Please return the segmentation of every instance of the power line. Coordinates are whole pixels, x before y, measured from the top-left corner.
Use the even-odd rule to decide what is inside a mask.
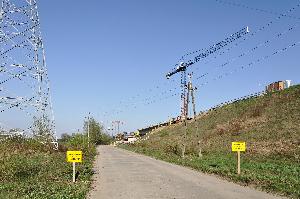
[[[278,33],[271,39],[265,41],[258,44],[254,47],[248,50],[233,58],[232,58],[229,60],[220,65],[215,67],[214,69],[222,68],[234,61],[235,61],[240,58],[244,57],[249,54],[252,53],[261,47],[266,46],[272,42],[272,41],[281,37],[289,33],[290,32],[295,30],[295,29],[300,26],[298,24],[293,26],[292,26],[285,30],[285,31]],[[209,74],[208,72],[207,72],[198,77],[196,77],[196,79],[200,79]]]
[[[281,15],[272,20],[255,30],[250,32],[250,34],[248,34],[248,37],[245,37],[240,40],[232,46],[226,49],[212,58],[212,59],[216,59],[217,57],[222,55],[229,51],[235,47],[239,45],[246,40],[252,36],[254,36],[258,33],[273,25],[275,22],[276,21],[282,19],[283,16]],[[189,53],[184,54],[178,62],[185,60],[185,56],[186,57],[193,54],[198,53],[204,49],[200,49]],[[294,6],[287,11],[285,12],[287,13],[282,15],[287,15],[287,14],[292,12],[300,7],[300,6],[299,2],[298,4]],[[179,64],[175,64],[175,66],[177,65]],[[199,68],[195,68],[196,70]]]
[[[263,56],[245,65],[243,65],[229,72],[224,73],[213,78],[212,81],[216,81],[221,79],[241,70],[245,69],[254,65],[270,58],[273,56],[274,56],[287,51],[292,48],[298,46],[300,43],[300,41],[298,41],[283,48],[279,49],[268,55]],[[155,103],[162,101],[175,96],[177,96],[181,93],[175,93],[171,95],[165,97],[157,98],[147,103],[143,104],[144,106],[148,106]],[[203,87],[212,82],[210,81],[206,81],[206,82],[201,84],[197,84],[196,87]],[[134,107],[132,108],[136,108],[138,107]],[[121,111],[119,112],[123,112],[125,111]]]
[[[215,0],[215,1],[224,5],[228,5],[232,6],[239,7],[247,9],[256,11],[265,13],[274,15],[279,16],[285,17],[293,19],[300,20],[300,18],[298,17],[291,16],[286,14],[284,14],[277,12],[269,10],[266,10],[258,8],[251,7],[240,3],[231,2],[227,1],[219,0]]]
[[[298,8],[300,5],[300,4],[297,4],[297,5],[291,8],[286,12],[288,14],[282,14],[275,18],[274,20],[270,21],[256,30],[251,32],[248,37],[244,37],[240,42],[233,44],[234,45],[228,48],[216,55],[210,60],[206,62],[205,63],[205,64],[209,63],[212,59],[216,59],[217,57],[222,55],[229,51],[233,48],[239,45],[246,40],[251,36],[254,36],[261,31],[265,30],[266,28],[271,26],[276,21],[280,19],[284,16],[286,16],[291,12]],[[200,49],[189,53],[184,54],[179,61],[183,61],[187,56],[204,51],[204,49]],[[128,101],[134,100],[141,96],[141,94],[137,94],[137,95],[128,99]],[[171,89],[170,89],[159,94],[159,95],[163,95],[169,93],[167,92],[172,92],[175,88]],[[162,87],[160,86],[156,86],[152,89],[148,89],[147,92],[152,92],[156,89],[158,89]],[[199,79],[204,77],[208,75],[210,73],[205,73],[200,76],[196,77],[196,79]],[[147,98],[139,101],[141,101],[142,104],[145,101],[152,99],[154,97],[149,97]],[[129,107],[127,106],[132,106],[132,104],[136,104],[136,102],[133,102],[123,106]],[[121,105],[126,103],[121,101],[120,104]],[[196,67],[193,69],[198,70],[200,69]],[[178,66],[178,64],[177,64],[174,66]],[[223,63],[226,65],[228,64]],[[172,80],[173,82],[175,81],[173,80]]]
[[[285,30],[279,33],[275,34],[275,35],[273,38],[260,43],[255,46],[247,51],[244,52],[237,56],[232,58],[218,66],[214,67],[214,69],[222,68],[226,66],[240,58],[244,57],[264,46],[266,46],[272,42],[272,41],[281,37],[289,33],[299,27],[298,23],[297,25],[292,26]],[[151,99],[162,96],[169,93],[174,91],[178,89],[175,86],[174,88],[164,91],[157,95],[140,100],[140,102],[134,102],[130,104],[127,105],[127,107],[139,103],[147,102],[148,100],[151,101]],[[197,80],[198,80],[210,74],[207,72],[195,78]],[[209,63],[210,62],[206,62],[205,64]]]
[[[236,40],[237,40],[249,33],[249,29],[248,26],[233,34],[221,41],[209,47],[205,50],[191,59],[186,62],[181,62],[178,67],[177,67],[170,72],[166,75],[167,79],[169,79],[174,75],[178,73],[182,74],[181,75],[181,86],[180,84],[181,90],[181,108],[180,106],[181,112],[181,119],[184,119],[186,125],[186,119],[187,113],[186,115],[187,108],[186,110],[188,96],[187,95],[187,79],[186,72],[188,68],[189,67],[203,59],[216,52],[225,47]]]
[[[151,88],[147,89],[142,92],[144,92],[148,94],[151,92],[152,92],[163,87],[163,86],[167,86],[167,85],[175,82],[175,80],[173,80],[170,82],[166,81],[162,84],[164,85],[157,85]],[[120,101],[119,104],[122,105],[126,103],[126,102],[129,103],[128,101],[135,100],[137,98],[142,96],[142,94],[140,93],[138,94],[137,94],[131,97],[125,101],[125,100]],[[147,98],[144,99],[146,100]],[[144,101],[144,100],[140,100],[143,101]]]
[[[286,51],[290,49],[291,48],[295,47],[300,44],[300,41],[299,41],[297,42],[296,42],[283,48],[279,49],[268,55],[266,55],[257,59],[256,60],[249,63],[245,65],[239,67],[229,72],[227,72],[217,76],[211,80],[215,81],[230,75],[234,73],[252,66],[267,59],[268,59],[273,56]],[[210,81],[206,81],[206,82],[199,85],[197,86],[202,87],[208,84],[209,82]]]
[[[297,4],[297,5],[289,9],[286,13],[287,14],[283,14],[275,18],[274,20],[270,21],[256,30],[250,33],[248,37],[244,37],[240,42],[236,43],[232,46],[221,52],[212,58],[212,59],[216,59],[217,57],[222,55],[226,52],[230,51],[232,48],[237,46],[243,42],[243,41],[247,40],[250,36],[254,36],[261,31],[262,31],[274,24],[275,21],[279,20],[283,17],[287,15],[296,9],[300,6],[300,4]],[[149,97],[145,99],[141,100],[141,103],[146,102],[143,104],[147,104],[147,105],[155,103],[158,101],[159,101],[157,96],[155,96],[153,97]],[[188,53],[182,56],[180,60],[184,60],[186,56],[201,52],[203,49],[200,50],[194,51],[190,53]],[[164,98],[160,96],[163,95],[164,95],[170,92],[175,91],[176,88],[175,88],[164,91],[158,95],[160,98]],[[134,103],[127,104],[126,107],[133,106],[136,108],[137,104],[136,102],[132,102]],[[205,73],[200,76],[196,78],[199,79],[204,77],[208,75],[210,73]],[[168,97],[172,97],[180,94],[178,94],[178,92],[177,94],[173,94],[170,96]],[[265,43],[265,45],[269,43],[270,42],[264,42],[259,45],[261,45]],[[252,49],[252,51],[253,51],[257,49],[257,46]],[[229,64],[225,62],[223,65],[224,66]],[[152,99],[154,98],[154,100],[147,102],[148,100]],[[212,60],[205,62],[206,65],[208,63]],[[136,95],[138,96],[133,98],[134,99],[141,95]],[[195,68],[193,69],[197,70],[200,68]],[[280,33],[277,35],[281,36]],[[123,111],[118,111],[121,112],[125,112]],[[244,56],[246,55],[242,55],[242,57]],[[231,61],[233,61],[234,57]],[[294,29],[296,27],[295,25]],[[287,30],[290,31],[290,30],[291,29]],[[175,67],[177,65],[176,63]]]
[[[178,72],[184,71],[187,68],[205,58],[221,49],[225,47],[231,43],[241,38],[247,34],[249,33],[249,29],[248,26],[233,34],[221,41],[211,46],[206,49],[200,51],[200,54],[199,54],[192,59],[188,60],[189,61],[184,62],[184,65],[179,65],[166,75],[167,78],[171,78],[170,77]],[[195,52],[191,53],[194,54],[194,53]]]

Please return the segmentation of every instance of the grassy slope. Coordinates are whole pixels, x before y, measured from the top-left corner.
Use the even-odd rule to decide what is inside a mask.
[[[36,198],[40,199],[57,198],[65,199],[70,198],[85,198],[85,197],[89,189],[92,173],[92,164],[95,154],[95,148],[90,148],[90,153],[84,152],[84,162],[81,164],[77,164],[78,178],[76,184],[72,183],[72,164],[66,162],[66,148],[56,151],[52,150],[33,140],[25,140],[16,138],[16,139],[1,142],[0,147],[0,198],[10,199],[21,198]],[[80,149],[80,147],[70,145],[69,149]]]
[[[187,148],[187,157],[184,159],[180,158],[183,140],[184,128],[181,124],[157,130],[148,140],[137,143],[131,146],[122,146],[125,148],[171,162],[194,168],[209,173],[213,173],[221,176],[227,179],[246,185],[251,185],[261,189],[294,198],[300,198],[300,87],[299,85],[280,92],[269,94],[253,99],[246,100],[227,105],[200,117],[196,122],[192,122],[188,124]],[[242,173],[240,176],[236,175],[236,154],[231,152],[231,141],[246,141],[247,145],[247,151],[242,154],[242,164],[241,162]],[[199,149],[198,141],[200,141],[203,154],[202,159],[197,156]]]

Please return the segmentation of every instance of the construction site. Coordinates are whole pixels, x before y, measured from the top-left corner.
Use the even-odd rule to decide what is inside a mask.
[[[98,199],[184,198],[188,199],[209,198],[216,199],[251,198],[300,198],[300,71],[299,64],[300,2],[295,0],[281,1],[208,0],[196,1],[140,1],[136,0],[120,1],[76,1],[0,0],[0,198],[7,199],[79,199],[83,198]]]

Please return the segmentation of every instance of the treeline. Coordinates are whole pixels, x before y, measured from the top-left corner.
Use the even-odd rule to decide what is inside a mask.
[[[84,122],[83,129],[83,133],[74,133],[71,135],[64,133],[61,136],[60,142],[63,143],[71,143],[74,145],[78,145],[83,146],[89,142],[90,144],[99,145],[107,145],[111,143],[112,139],[112,137],[108,135],[104,132],[104,127],[92,117],[85,121]]]

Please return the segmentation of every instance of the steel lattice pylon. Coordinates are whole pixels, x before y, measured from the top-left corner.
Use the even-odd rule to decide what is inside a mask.
[[[2,122],[7,118],[14,118],[12,124],[14,128],[19,128],[26,132],[37,132],[33,129],[48,129],[46,134],[54,139],[55,131],[54,120],[51,102],[49,83],[45,58],[45,54],[41,35],[37,4],[36,0],[0,0],[1,4],[0,17],[0,121]],[[17,126],[22,123],[22,127]]]

